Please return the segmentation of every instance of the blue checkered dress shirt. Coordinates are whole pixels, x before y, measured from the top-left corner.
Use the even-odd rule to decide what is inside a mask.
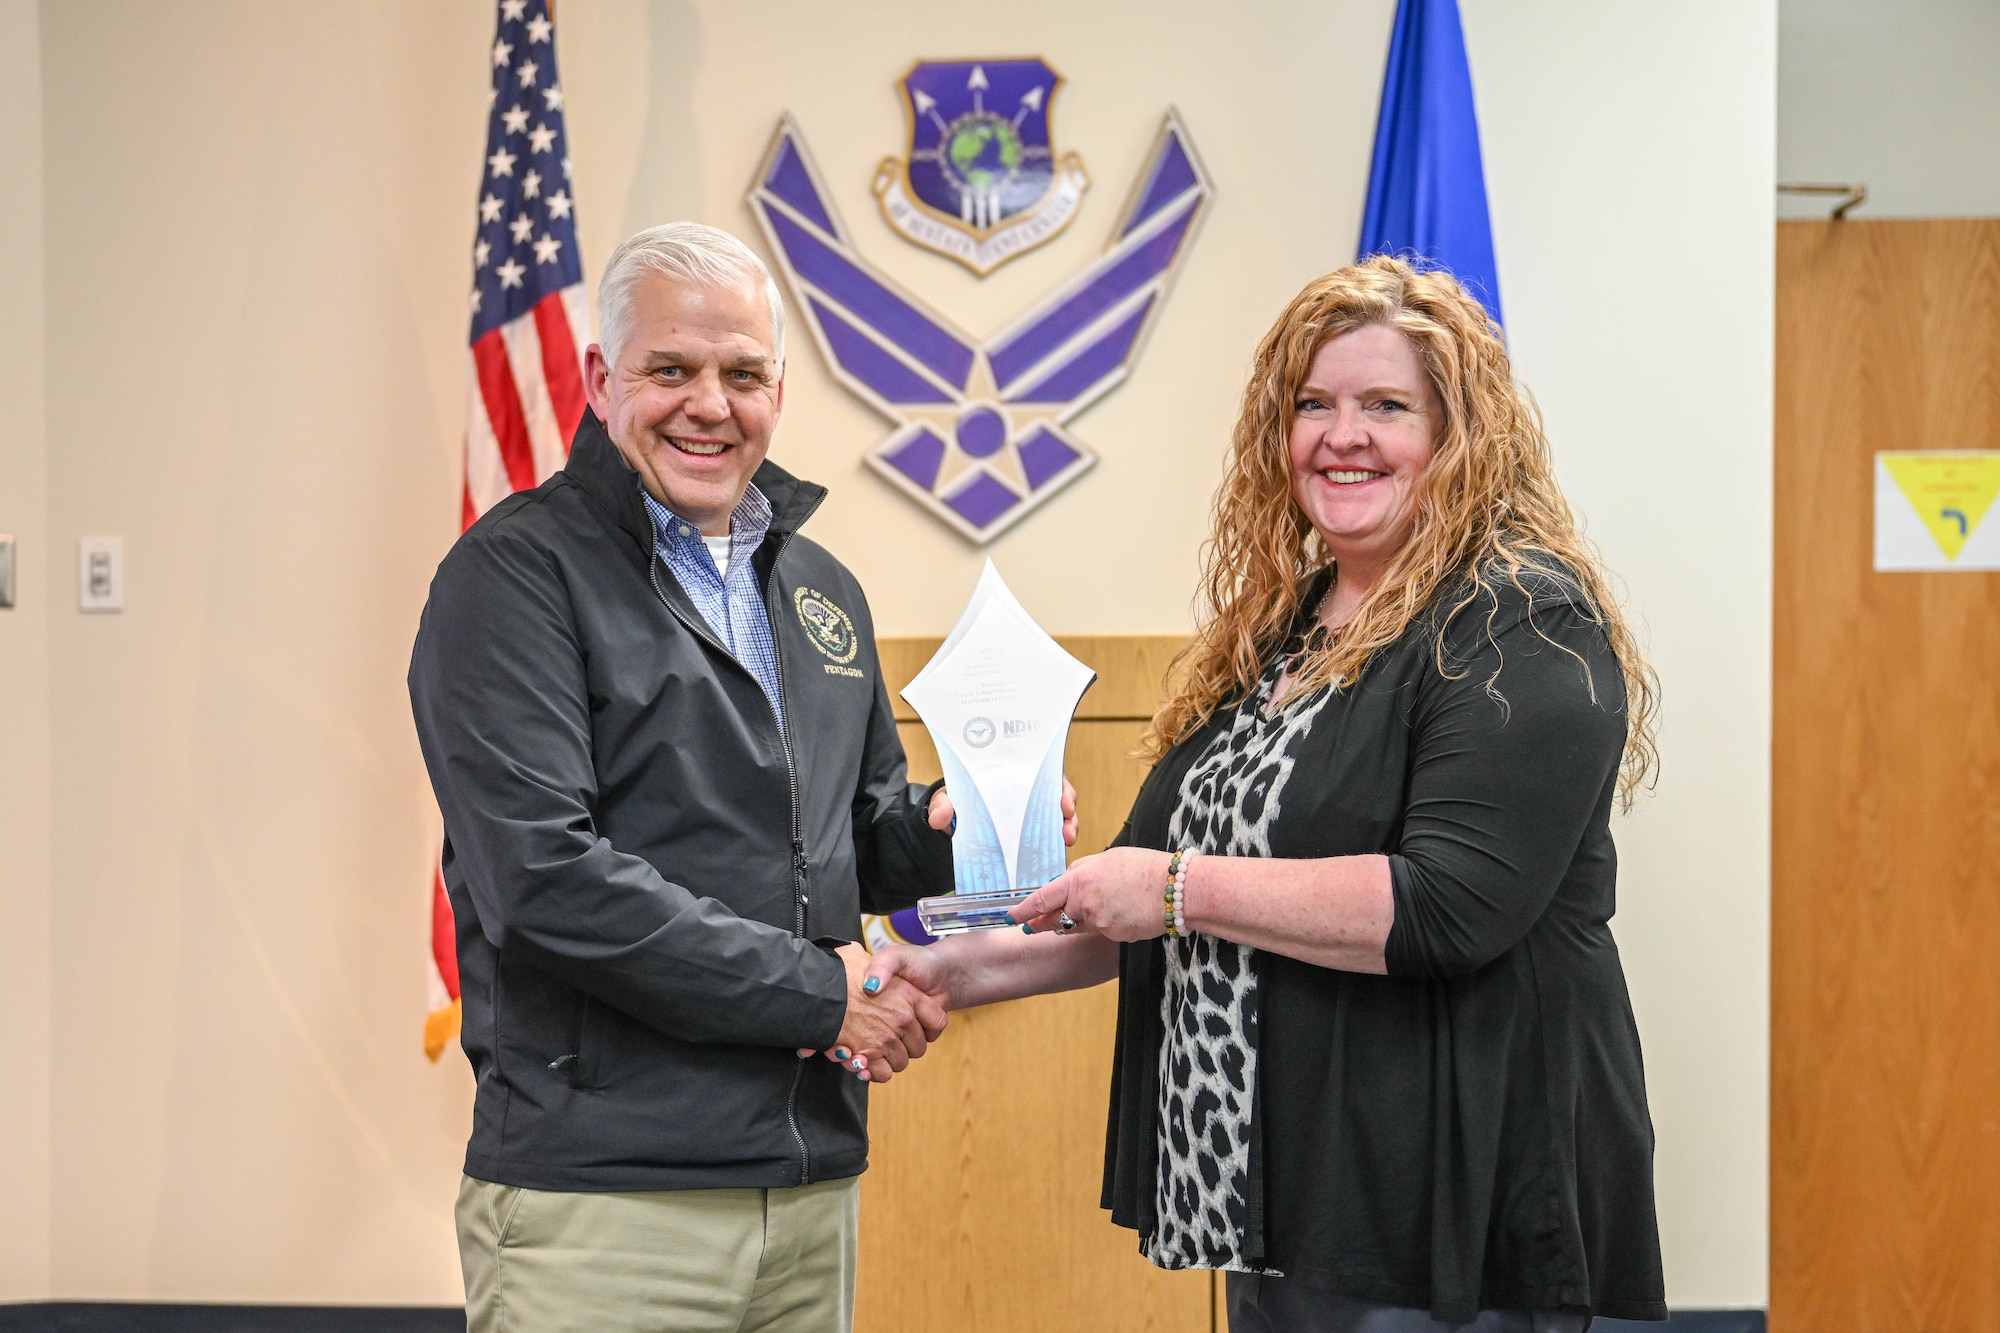
[[[752,673],[767,695],[782,731],[784,718],[773,632],[751,557],[764,540],[773,516],[768,499],[752,484],[732,513],[727,577],[720,574],[698,528],[665,508],[641,487],[641,494],[652,517],[656,535],[656,550],[713,631],[738,661]]]

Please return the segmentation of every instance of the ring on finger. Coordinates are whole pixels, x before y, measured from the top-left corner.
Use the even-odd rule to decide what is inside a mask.
[[[1058,913],[1057,933],[1068,933],[1074,930],[1078,924],[1065,910]]]

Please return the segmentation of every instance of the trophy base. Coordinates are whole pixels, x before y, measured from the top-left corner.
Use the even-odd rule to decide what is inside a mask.
[[[922,927],[934,937],[976,930],[1016,927],[1007,914],[1013,907],[1026,900],[1035,890],[1021,889],[1007,891],[932,897],[919,900],[916,906]]]

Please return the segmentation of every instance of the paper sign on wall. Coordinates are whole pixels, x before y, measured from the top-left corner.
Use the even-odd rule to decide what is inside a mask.
[[[1875,570],[2000,570],[2000,522],[1983,524],[2000,492],[2000,451],[1878,452],[1875,457]]]

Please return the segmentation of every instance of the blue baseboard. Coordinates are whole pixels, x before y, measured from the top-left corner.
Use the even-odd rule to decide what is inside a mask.
[[[464,1310],[454,1307],[329,1307],[57,1302],[0,1306],[0,1330],[17,1333],[465,1333]]]
[[[339,1307],[85,1303],[0,1304],[0,1329],[10,1333],[464,1333],[463,1310],[451,1307]],[[1753,1311],[1678,1311],[1664,1323],[1601,1319],[1593,1320],[1592,1333],[1766,1333],[1765,1313]]]

